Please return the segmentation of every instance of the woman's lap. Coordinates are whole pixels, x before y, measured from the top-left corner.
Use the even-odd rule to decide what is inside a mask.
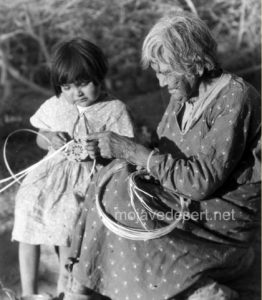
[[[85,234],[82,241],[80,261],[74,268],[74,277],[83,285],[115,299],[125,299],[125,297],[158,300],[162,297],[168,299],[182,292],[204,277],[209,276],[216,278],[225,278],[227,273],[235,276],[236,272],[241,273],[245,267],[239,263],[248,249],[212,242],[195,236],[183,230],[176,229],[167,236],[147,241],[132,241],[116,235],[108,230],[103,224],[96,210],[93,190],[87,205],[88,212],[85,222]],[[122,185],[129,173],[129,169],[124,169],[121,174],[115,174],[107,185],[108,189],[103,199],[106,209],[112,213],[118,211],[132,211],[128,204],[129,198],[127,188]],[[133,223],[128,220],[127,225]]]

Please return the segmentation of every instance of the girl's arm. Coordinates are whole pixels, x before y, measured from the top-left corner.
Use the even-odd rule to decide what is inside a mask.
[[[60,148],[67,143],[70,139],[69,135],[65,132],[54,132],[43,130],[40,129],[36,139],[36,142],[37,144],[41,149],[48,150],[51,145],[55,150],[56,150]],[[48,141],[42,136],[44,136],[50,141],[48,144]]]
[[[44,136],[48,139],[49,139],[49,135],[47,131],[39,130],[39,133],[36,138],[36,142],[39,147],[40,148],[44,150],[48,150],[48,148],[50,145],[47,141],[47,140],[42,137]]]

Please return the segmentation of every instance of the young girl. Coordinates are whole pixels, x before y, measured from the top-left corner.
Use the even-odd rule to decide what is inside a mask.
[[[105,131],[113,131],[122,135],[133,137],[133,127],[128,113],[124,104],[108,95],[103,88],[103,81],[107,72],[107,60],[99,48],[87,40],[80,38],[76,38],[59,45],[53,57],[51,71],[51,80],[56,95],[47,100],[30,119],[32,125],[40,130],[37,139],[37,144],[42,148],[49,149],[48,156],[71,140],[72,141],[65,150],[58,153],[27,175],[22,184],[17,194],[16,200],[14,228],[12,235],[13,240],[19,241],[19,256],[22,291],[23,296],[37,293],[37,278],[41,244],[59,246],[60,269],[57,290],[59,296],[64,290],[67,277],[67,272],[64,266],[68,253],[72,232],[80,212],[80,206],[91,183],[91,172],[97,171],[106,162],[101,159],[94,165],[93,160],[97,146],[95,141],[83,142],[86,135],[90,133]],[[43,135],[49,140],[49,144],[44,140]]]

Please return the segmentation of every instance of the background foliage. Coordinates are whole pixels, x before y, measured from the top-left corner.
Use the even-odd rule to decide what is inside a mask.
[[[227,68],[243,75],[248,75],[260,69],[260,0],[214,0],[210,1],[202,0],[103,0],[14,0],[10,1],[0,0],[0,86],[2,93],[0,108],[5,107],[6,103],[14,93],[25,89],[39,92],[44,95],[50,95],[49,85],[48,66],[53,48],[58,41],[77,36],[84,36],[102,47],[109,59],[111,66],[107,84],[113,91],[117,91],[120,95],[127,96],[147,92],[157,87],[156,83],[149,72],[142,71],[140,65],[140,52],[142,41],[148,30],[156,20],[165,13],[173,10],[184,9],[196,13],[207,22],[218,42],[218,48],[223,65]]]

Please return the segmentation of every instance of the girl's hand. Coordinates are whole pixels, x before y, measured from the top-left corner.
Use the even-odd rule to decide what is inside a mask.
[[[66,144],[70,139],[69,134],[65,132],[50,132],[47,136],[51,143],[52,147],[56,150],[57,150]]]
[[[37,137],[36,141],[38,146],[43,149],[46,150],[48,150],[51,142],[51,146],[56,150],[63,146],[64,144],[70,140],[71,140],[70,136],[65,132],[54,132],[42,130],[40,130],[39,133],[40,133]],[[45,139],[42,137],[45,136],[49,141],[49,142]]]

